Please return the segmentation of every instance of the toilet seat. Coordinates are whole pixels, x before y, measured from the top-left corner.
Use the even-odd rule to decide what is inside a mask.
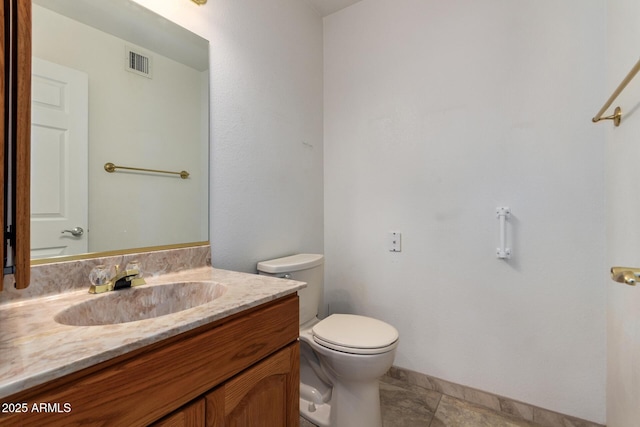
[[[324,347],[341,352],[364,355],[385,353],[395,348],[399,335],[397,330],[392,326],[380,320],[364,316],[345,314],[333,314],[313,326],[311,331],[315,342]]]

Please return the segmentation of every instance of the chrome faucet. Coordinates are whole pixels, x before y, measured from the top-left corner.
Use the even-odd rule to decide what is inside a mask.
[[[115,275],[104,284],[92,284],[88,292],[93,294],[133,287],[145,284],[145,280],[140,276],[140,271],[137,269],[127,269],[120,271],[118,265],[115,265]]]

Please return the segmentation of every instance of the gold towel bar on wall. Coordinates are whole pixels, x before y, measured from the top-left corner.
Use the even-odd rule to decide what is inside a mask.
[[[621,119],[622,115],[622,111],[619,106],[615,108],[613,115],[602,117],[602,115],[610,106],[617,97],[624,89],[627,85],[634,77],[640,69],[640,59],[616,89],[600,110],[592,120],[594,123],[603,120],[613,120],[615,126],[619,126]]]
[[[149,172],[159,173],[172,174],[179,175],[182,179],[186,179],[189,177],[189,173],[186,171],[175,172],[169,171],[151,169],[130,167],[118,166],[110,162],[109,162],[104,165],[104,168],[107,172],[112,173],[116,171],[116,169],[120,169],[140,171]]]

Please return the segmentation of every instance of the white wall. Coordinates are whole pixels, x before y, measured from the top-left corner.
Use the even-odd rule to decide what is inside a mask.
[[[208,228],[202,228],[201,213],[207,211],[206,185],[209,178],[207,164],[200,160],[207,155],[208,129],[203,130],[202,99],[208,100],[207,94],[202,94],[202,72],[148,50],[138,51],[153,56],[152,80],[129,72],[124,69],[125,46],[138,47],[126,41],[90,27],[41,7],[33,5],[34,31],[33,55],[89,74],[89,214],[88,235],[90,252],[207,240]],[[106,173],[104,166],[108,161],[118,165],[174,171],[186,170],[191,174],[188,180],[163,175],[132,173]],[[131,215],[131,210],[139,211],[142,215]]]
[[[608,122],[603,125],[607,132],[607,161],[606,165],[607,199],[607,266],[621,265],[640,268],[640,221],[638,211],[640,203],[637,196],[640,192],[640,185],[635,160],[640,157],[640,144],[637,137],[640,132],[640,114],[638,107],[640,100],[640,76],[636,76],[615,102],[611,109],[618,105],[623,109],[623,120],[620,127],[615,128]],[[606,279],[605,284],[608,294],[607,321],[608,366],[607,373],[607,426],[612,427],[623,427],[637,425],[640,418],[640,313],[640,290]],[[607,88],[605,98],[609,96],[638,59],[638,44],[634,42],[640,37],[640,4],[635,0],[608,0],[608,23]]]
[[[297,0],[209,0],[207,4],[199,7],[190,1],[159,2],[154,0],[135,0],[141,4],[210,40],[212,125],[210,234],[214,266],[241,271],[254,272],[257,261],[298,252],[323,252],[323,216],[322,65],[322,20],[305,2]]]
[[[325,240],[327,292],[332,309],[374,315],[397,325],[402,337],[396,363],[401,366],[595,421],[604,422],[605,357],[604,216],[604,129],[589,122],[605,97],[605,0],[540,1],[536,2],[498,0],[440,2],[367,0],[325,19],[325,148]],[[323,251],[322,184],[322,22],[301,2],[293,0],[211,0],[201,8],[187,2],[137,1],[212,41],[212,242],[215,266],[253,272],[257,260],[295,251]],[[513,212],[509,237],[514,256],[508,263],[495,259],[498,234],[495,207],[509,204]],[[403,253],[391,254],[385,249],[388,230],[403,231]]]
[[[401,338],[396,365],[597,422],[605,421],[605,306],[604,131],[589,121],[605,99],[605,0],[529,1],[496,0],[476,1],[366,0],[324,19],[324,93],[326,298],[331,310],[376,316],[398,327]],[[507,262],[495,259],[499,228],[494,209],[499,206],[512,207],[508,238],[514,257]],[[386,238],[388,230],[402,231],[402,253],[388,252]]]

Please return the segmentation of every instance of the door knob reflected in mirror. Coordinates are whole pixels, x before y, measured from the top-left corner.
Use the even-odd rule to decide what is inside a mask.
[[[62,230],[61,232],[62,234],[66,233],[70,233],[71,235],[75,237],[79,237],[83,235],[84,231],[82,227],[76,227],[70,230]]]

